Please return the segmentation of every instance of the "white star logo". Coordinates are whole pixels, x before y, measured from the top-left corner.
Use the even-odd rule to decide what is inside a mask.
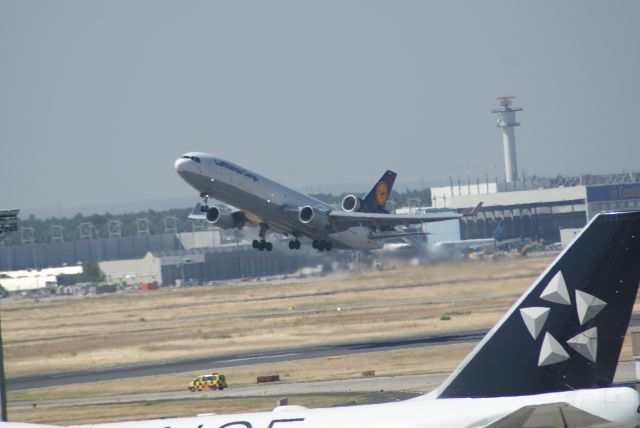
[[[607,303],[591,294],[575,289],[575,308],[580,325],[583,325],[597,316],[605,307]],[[546,331],[540,350],[538,366],[544,366],[558,363],[567,360],[570,356],[560,342],[550,333]],[[593,327],[566,341],[569,346],[589,361],[595,362],[597,357],[597,327]],[[562,271],[558,271],[549,282],[540,295],[541,300],[562,305],[571,305],[571,300]],[[528,307],[520,309],[520,314],[526,328],[534,340],[540,336],[551,309],[547,307]]]

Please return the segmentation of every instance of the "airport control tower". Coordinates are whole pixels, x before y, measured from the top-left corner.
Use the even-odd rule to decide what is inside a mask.
[[[509,183],[516,181],[518,177],[515,141],[514,127],[521,124],[516,121],[515,112],[522,111],[522,107],[511,107],[512,102],[515,97],[511,96],[497,97],[500,102],[500,108],[491,110],[498,115],[497,122],[497,126],[502,128],[502,136],[504,153],[505,175],[506,182]]]

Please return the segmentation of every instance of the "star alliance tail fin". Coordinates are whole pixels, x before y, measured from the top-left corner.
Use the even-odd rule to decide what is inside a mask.
[[[549,266],[497,324],[488,333],[436,392],[438,398],[517,396],[608,386],[612,384],[621,348],[633,308],[640,279],[640,212],[598,214],[581,233]]]

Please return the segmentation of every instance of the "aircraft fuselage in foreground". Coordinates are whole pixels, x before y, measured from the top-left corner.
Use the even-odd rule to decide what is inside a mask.
[[[524,408],[531,406],[542,414],[543,421],[549,419],[548,415],[555,413],[560,420],[559,409],[566,409],[564,418],[570,422],[578,420],[584,422],[567,426],[582,427],[614,420],[620,428],[634,428],[638,422],[637,408],[640,404],[637,393],[632,388],[606,388],[606,389],[566,392],[536,396],[479,399],[432,399],[426,396],[400,402],[357,406],[314,409],[307,409],[296,406],[282,406],[270,412],[249,413],[234,415],[210,415],[188,418],[166,419],[95,425],[101,428],[287,428],[433,428],[460,427],[516,427],[515,421],[506,420],[504,425],[491,425],[506,415],[512,415]],[[526,408],[522,413],[529,413]]]

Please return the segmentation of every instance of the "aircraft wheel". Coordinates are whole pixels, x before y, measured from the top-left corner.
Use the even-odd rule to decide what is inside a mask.
[[[295,249],[297,249],[297,250],[301,248],[301,242],[299,241],[294,241],[295,243]]]
[[[273,247],[273,244],[270,242],[266,242],[264,245],[266,250],[269,252],[272,251]]]
[[[313,240],[312,243],[312,248],[315,249],[319,249],[319,241],[317,240]]]
[[[255,249],[259,248],[260,242],[257,240],[253,240],[252,245],[254,249]]]
[[[289,241],[289,249],[293,250],[294,248],[295,250],[295,241]]]
[[[325,247],[326,251],[330,251],[332,250],[332,246],[331,242],[326,241],[328,242],[325,243]]]

